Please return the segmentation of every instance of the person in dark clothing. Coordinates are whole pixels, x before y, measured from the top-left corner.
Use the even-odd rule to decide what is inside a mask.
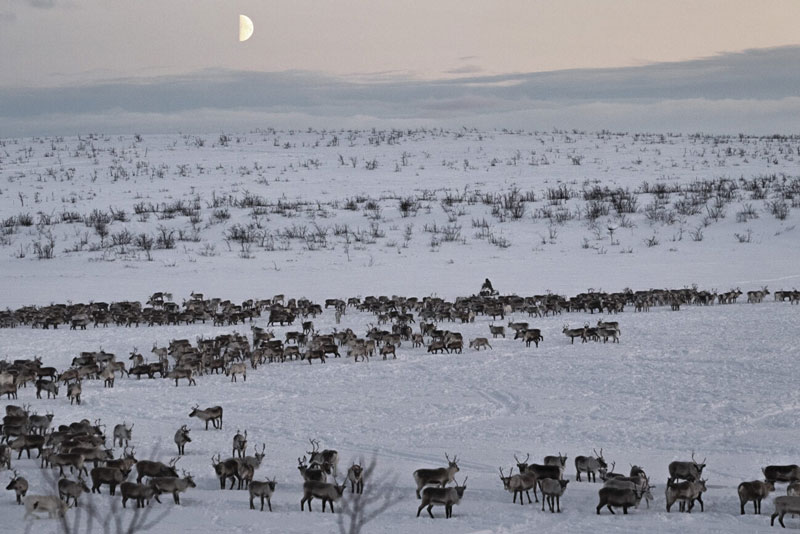
[[[487,290],[490,292],[494,292],[493,286],[488,278],[486,278],[481,288],[483,290]]]

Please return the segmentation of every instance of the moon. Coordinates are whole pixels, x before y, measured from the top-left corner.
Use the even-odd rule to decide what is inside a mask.
[[[239,14],[239,41],[243,42],[249,39],[252,35],[254,31],[254,26],[252,21],[247,15]]]

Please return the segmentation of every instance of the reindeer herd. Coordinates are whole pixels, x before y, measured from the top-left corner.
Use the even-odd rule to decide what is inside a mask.
[[[272,329],[251,325],[252,339],[238,333],[221,334],[209,339],[174,339],[162,348],[154,344],[147,359],[135,347],[125,362],[102,350],[80,353],[64,371],[44,365],[41,357],[0,363],[0,394],[16,400],[20,388],[34,385],[37,399],[57,399],[63,387],[70,402],[80,405],[84,382],[103,379],[103,388],[114,389],[116,377],[174,380],[176,388],[182,379],[191,387],[201,375],[223,374],[233,382],[247,382],[247,372],[266,364],[293,362],[322,363],[345,355],[363,363],[377,356],[395,359],[404,342],[414,348],[425,347],[428,353],[463,353],[465,341],[460,332],[439,327],[442,322],[472,323],[477,316],[491,317],[488,336],[468,339],[468,347],[476,351],[493,350],[492,341],[508,336],[535,348],[545,340],[542,330],[522,321],[494,324],[510,315],[524,313],[533,318],[577,312],[618,314],[628,305],[643,313],[656,306],[734,304],[742,293],[738,288],[724,293],[687,288],[676,290],[625,291],[617,293],[586,292],[571,298],[549,294],[528,297],[484,295],[447,300],[435,297],[374,297],[326,300],[323,307],[306,299],[287,299],[281,294],[267,300],[248,300],[239,305],[195,293],[179,307],[167,293],[155,293],[143,307],[139,302],[101,303],[28,307],[0,312],[0,327],[56,328],[64,324],[75,330],[114,324],[132,327],[212,321],[216,326],[250,322],[268,312],[267,325],[291,326],[302,316],[302,329],[288,330],[281,340]],[[53,413],[31,413],[29,407],[8,406],[3,420],[0,466],[11,470],[12,455],[37,451],[43,468],[59,468],[58,495],[28,495],[28,482],[15,470],[7,489],[15,492],[17,503],[26,505],[26,517],[43,512],[55,518],[77,504],[83,493],[100,493],[104,485],[113,496],[119,487],[123,505],[145,506],[169,492],[178,506],[181,494],[197,486],[191,473],[178,474],[176,464],[193,442],[188,424],[184,424],[173,434],[178,456],[167,463],[137,458],[131,444],[135,424],[121,423],[112,428],[112,449],[107,449],[105,426],[84,420],[53,428]],[[311,439],[311,451],[297,458],[302,484],[301,512],[318,498],[324,511],[342,498],[349,484],[352,495],[364,492],[365,469],[353,462],[342,481],[338,482],[338,451],[320,448],[319,441]],[[560,453],[537,464],[518,458],[507,474],[500,468],[501,487],[513,495],[512,504],[532,503],[530,492],[554,513],[558,513],[569,482],[564,476],[567,458]],[[637,508],[643,497],[649,508],[654,487],[642,468],[633,465],[628,476],[612,472],[601,452],[574,458],[576,481],[596,482],[598,474],[603,482],[596,511]],[[277,486],[275,478],[254,479],[265,457],[266,443],[248,456],[248,433],[236,431],[228,459],[215,453],[210,465],[222,488],[248,490],[250,508],[272,509],[271,500]],[[466,479],[457,483],[458,459],[446,454],[446,467],[418,469],[413,473],[419,505],[417,516],[425,509],[432,518],[434,506],[443,506],[448,519],[465,494]],[[742,514],[750,501],[759,514],[762,500],[775,490],[775,482],[789,482],[787,496],[776,498],[773,518],[782,524],[785,513],[800,513],[800,466],[765,466],[764,479],[744,482],[737,488]],[[705,460],[697,463],[692,455],[692,461],[670,463],[665,493],[667,512],[678,502],[680,511],[691,512],[697,502],[703,510]],[[564,341],[620,343],[620,322],[600,319],[592,327],[588,321],[578,328],[563,327]],[[375,316],[362,337],[349,328],[323,333],[311,321],[331,306],[335,310],[337,326],[350,309]],[[205,430],[223,428],[223,407],[200,408],[196,403],[187,415],[204,423]],[[775,301],[800,303],[800,290],[774,292]],[[770,292],[767,288],[747,292],[747,303],[760,304]],[[136,482],[127,480],[135,467]],[[115,459],[113,447],[122,449]],[[65,467],[76,479],[67,478]]]
[[[669,305],[676,311],[683,305],[734,304],[742,292],[738,288],[724,293],[685,288],[672,290],[625,291],[614,293],[588,291],[570,298],[550,293],[525,297],[513,295],[474,295],[449,301],[436,297],[373,297],[325,300],[324,307],[305,298],[295,299],[276,294],[272,299],[248,300],[237,305],[217,298],[205,299],[202,294],[194,293],[181,306],[171,301],[169,293],[154,293],[143,306],[137,301],[24,307],[0,312],[0,327],[29,326],[35,328],[56,328],[62,324],[72,324],[75,314],[92,317],[96,327],[114,324],[127,326],[172,324],[204,322],[209,317],[215,317],[215,324],[236,324],[261,317],[264,311],[270,316],[265,327],[251,324],[252,340],[240,333],[222,334],[206,339],[174,339],[166,346],[152,345],[150,361],[134,347],[126,360],[103,350],[82,353],[74,358],[70,367],[62,371],[43,364],[41,357],[0,362],[0,394],[16,400],[20,388],[35,385],[37,398],[57,398],[63,389],[71,404],[80,404],[84,380],[101,379],[105,388],[113,388],[118,377],[173,379],[175,384],[197,385],[198,376],[224,373],[232,382],[247,381],[247,372],[263,364],[297,361],[326,363],[345,354],[356,362],[367,362],[370,358],[395,359],[404,342],[413,348],[425,347],[428,354],[462,353],[465,345],[474,350],[493,350],[492,341],[512,333],[514,339],[536,348],[545,340],[542,330],[524,321],[509,321],[506,325],[493,322],[513,314],[525,314],[533,318],[581,312],[586,313],[604,312],[618,314],[631,304],[636,311],[648,311],[652,306]],[[600,318],[593,327],[586,320],[581,328],[564,325],[561,333],[574,345],[575,340],[619,343],[621,338],[620,322]],[[375,318],[361,337],[348,327],[325,332],[316,329],[313,319],[330,307],[335,308],[337,326],[349,309],[371,314]],[[491,317],[488,336],[465,340],[460,332],[438,326],[444,322],[473,323],[478,316]],[[800,304],[800,291],[775,291],[775,300]],[[303,318],[302,329],[287,330],[281,339],[269,327],[276,324],[291,327],[298,316]],[[770,290],[747,291],[748,303],[761,303]]]
[[[175,505],[181,505],[181,494],[197,487],[193,475],[184,471],[179,475],[176,465],[185,451],[185,444],[192,443],[186,423],[174,434],[179,455],[166,462],[136,458],[132,446],[134,424],[120,423],[112,429],[112,448],[106,448],[105,425],[85,419],[35,434],[23,434],[13,439],[6,437],[0,447],[0,466],[14,472],[6,489],[14,492],[16,503],[25,506],[27,518],[43,512],[50,517],[62,517],[70,507],[78,506],[82,494],[102,494],[102,486],[108,486],[108,493],[113,496],[119,491],[124,508],[130,500],[136,508],[147,507],[152,499],[160,503],[160,495],[171,494]],[[309,439],[311,448],[298,458],[298,470],[302,483],[301,511],[311,511],[314,498],[321,501],[323,511],[335,512],[334,504],[342,499],[348,487],[354,496],[364,493],[365,471],[361,464],[351,463],[342,481],[338,482],[340,454],[336,449],[321,449],[319,440]],[[588,456],[579,455],[574,458],[575,482],[597,483],[598,475],[603,486],[598,490],[597,515],[605,508],[613,515],[619,507],[625,515],[644,499],[648,508],[654,500],[650,479],[641,466],[631,465],[628,475],[614,472],[615,463],[608,464],[601,449]],[[569,482],[565,475],[568,457],[560,452],[556,455],[545,456],[541,464],[530,462],[530,453],[523,460],[514,455],[515,464],[506,473],[499,467],[502,489],[513,494],[512,504],[534,504],[531,495],[552,513],[559,513]],[[266,456],[266,442],[248,456],[248,431],[236,430],[231,443],[231,456],[225,459],[219,453],[212,456],[210,466],[219,482],[221,490],[247,490],[250,509],[272,509],[271,500],[278,486],[275,478],[255,479],[255,473],[262,465]],[[760,515],[762,501],[776,489],[776,483],[787,483],[787,496],[776,497],[771,522],[777,520],[784,527],[784,515],[800,513],[800,465],[769,465],[762,469],[764,480],[743,481],[737,489],[742,515],[748,502],[753,502],[753,512]],[[425,508],[430,517],[435,517],[432,510],[436,506],[444,506],[446,519],[453,516],[453,507],[461,502],[465,495],[467,476],[459,484],[455,476],[460,472],[458,457],[445,453],[446,466],[435,468],[422,468],[412,472],[418,501],[417,518]],[[707,459],[698,462],[693,453],[690,461],[672,461],[666,468],[669,474],[665,488],[665,506],[668,513],[677,502],[679,511],[691,513],[697,503],[704,512],[703,494],[707,491],[706,479],[702,478]],[[12,453],[16,452],[18,461],[33,448],[37,450],[41,469],[60,469],[56,495],[28,495],[29,483],[12,465]],[[32,415],[25,406],[7,405],[2,426],[21,426],[30,432]],[[195,405],[189,416],[211,425],[213,430],[222,430],[222,408],[218,406],[202,409]],[[114,459],[113,448],[121,448],[121,455]],[[66,466],[75,480],[64,474]],[[128,480],[135,468],[135,482]],[[91,485],[86,482],[84,475],[90,477]]]

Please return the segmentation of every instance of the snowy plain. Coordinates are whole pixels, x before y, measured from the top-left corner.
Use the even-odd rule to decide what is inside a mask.
[[[11,307],[66,302],[145,300],[154,291],[170,291],[178,304],[193,291],[237,301],[281,294],[315,300],[371,295],[439,296],[450,299],[476,293],[486,276],[502,294],[532,295],[550,291],[569,296],[588,290],[700,287],[709,290],[789,289],[800,285],[800,238],[795,226],[800,204],[800,139],[580,132],[378,131],[263,131],[237,134],[10,139],[0,141],[0,305]],[[299,511],[302,484],[295,465],[313,436],[340,453],[342,465],[376,456],[378,478],[394,476],[401,500],[367,526],[363,532],[524,532],[539,530],[755,532],[769,529],[770,497],[761,516],[738,515],[737,484],[759,478],[766,464],[798,463],[800,451],[794,426],[800,407],[797,384],[800,307],[773,301],[771,295],[762,303],[683,307],[678,313],[663,307],[617,315],[623,333],[619,344],[570,344],[560,329],[598,318],[581,312],[529,320],[545,335],[538,349],[507,339],[492,339],[493,350],[434,356],[403,343],[396,360],[357,363],[345,358],[322,365],[295,362],[262,366],[234,385],[225,376],[203,376],[193,388],[158,380],[119,379],[112,391],[93,381],[84,387],[84,404],[71,407],[65,398],[37,400],[31,388],[21,390],[18,403],[56,412],[55,423],[98,417],[108,425],[133,421],[137,456],[172,457],[174,430],[189,423],[193,440],[179,466],[194,474],[197,484],[176,508],[166,500],[157,509],[173,508],[152,532],[336,532],[336,515]],[[81,351],[102,349],[121,356],[178,339],[250,331],[250,324],[224,327],[198,325],[70,330],[0,329],[0,357],[40,357],[62,370]],[[624,516],[594,515],[599,485],[575,481],[573,459],[599,449],[624,472],[631,463],[643,466],[656,486],[654,503]],[[267,457],[255,478],[277,477],[273,513],[249,511],[246,491],[220,491],[209,460],[214,453],[229,454],[234,430],[247,428],[251,444],[266,444]],[[542,513],[538,506],[512,504],[498,477],[521,454],[537,459],[561,451],[569,456],[562,514]],[[465,497],[450,520],[417,517],[412,471],[442,465],[445,452],[460,456],[458,481],[469,475]],[[709,463],[705,513],[666,514],[663,492],[670,460],[688,460],[692,450]],[[313,321],[319,331],[349,327],[362,336],[375,316],[349,310],[337,326],[330,309]],[[187,414],[194,403],[225,406],[224,430],[207,432]],[[24,512],[6,492],[0,503],[1,532],[21,532]],[[12,462],[31,481],[32,493],[47,493],[35,459]],[[490,318],[479,316],[473,324],[448,324],[467,338],[489,335]],[[137,235],[157,237],[165,232],[176,238],[171,247],[137,247]],[[47,243],[55,243],[51,260],[36,257]],[[91,497],[102,509],[111,501],[107,494]],[[245,229],[249,242],[237,240],[233,225]],[[278,338],[297,327],[274,327]]]

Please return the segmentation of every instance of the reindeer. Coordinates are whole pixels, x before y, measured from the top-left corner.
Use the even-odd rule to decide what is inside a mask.
[[[450,461],[449,455],[445,453],[446,459],[448,463],[448,467],[443,467],[435,469],[418,469],[412,474],[417,485],[416,491],[417,499],[421,498],[420,490],[428,485],[439,484],[442,489],[450,482],[454,480],[454,476],[459,470],[457,463],[457,455]]]
[[[520,505],[524,505],[523,491],[527,496],[530,504],[532,504],[529,492],[532,488],[536,494],[536,488],[537,480],[534,474],[526,472],[521,472],[517,475],[513,475],[513,466],[506,477],[500,467],[500,477],[505,490],[513,493],[512,503],[516,503],[517,495],[519,495],[520,501]]]
[[[387,343],[380,347],[380,353],[383,357],[383,361],[387,359],[387,355],[391,354],[393,357],[393,359],[396,359],[396,354],[395,345],[391,343]]]
[[[23,501],[26,511],[24,519],[27,519],[31,516],[37,517],[36,512],[46,512],[49,518],[53,519],[63,517],[68,507],[58,496],[29,495],[25,497]]]
[[[58,395],[59,390],[57,382],[43,379],[39,379],[35,382],[36,390],[36,399],[42,399],[41,394],[44,390],[47,394],[47,398],[50,399],[51,397],[56,398]]]
[[[692,462],[680,461],[672,461],[669,465],[670,482],[676,482],[680,479],[690,481],[696,481],[700,479],[703,470],[706,466],[705,459],[700,463],[695,462],[694,452],[692,452]]]
[[[247,444],[247,429],[243,436],[238,429],[233,439],[233,449],[232,456],[242,458],[244,457]]]
[[[250,484],[254,477],[255,470],[253,466],[249,464],[244,463],[241,459],[233,459],[238,461],[238,485],[237,489],[248,489]]]
[[[106,467],[113,467],[121,470],[125,478],[127,478],[133,468],[138,462],[134,455],[135,449],[134,447],[129,453],[127,445],[123,451],[123,455],[119,458],[106,461]]]
[[[327,482],[327,475],[319,466],[315,468],[310,468],[307,464],[307,460],[305,456],[302,459],[298,458],[298,469],[305,482],[306,481],[312,481]]]
[[[177,445],[179,457],[180,456],[185,454],[185,444],[192,441],[189,435],[190,429],[187,428],[187,425],[182,425],[182,427],[177,430],[174,436],[174,441]]]
[[[638,507],[644,492],[638,489],[634,489],[628,488],[622,489],[615,487],[604,487],[599,490],[599,503],[596,508],[597,516],[605,505],[611,513],[615,514],[613,507],[623,507],[623,514],[627,514],[630,507]]]
[[[800,496],[780,496],[775,498],[774,502],[775,506],[775,511],[771,516],[771,526],[774,526],[775,517],[778,517],[780,525],[785,529],[785,525],[783,519],[785,514],[790,513],[794,515],[796,514],[800,514]]]
[[[301,501],[301,511],[304,511],[304,505],[307,501],[311,513],[311,502],[314,497],[318,498],[322,500],[322,512],[325,512],[326,503],[330,503],[331,513],[334,513],[333,503],[341,497],[346,487],[346,480],[340,485],[336,481],[334,476],[334,484],[315,481],[305,481],[303,487],[304,495]]]
[[[595,449],[593,449],[595,456],[575,456],[576,477],[576,481],[581,481],[581,472],[587,472],[587,481],[592,482],[596,482],[596,472],[600,472],[602,479],[607,472],[608,466],[603,456],[602,447],[599,455]]]
[[[189,488],[195,488],[196,485],[191,474],[182,471],[183,478],[169,477],[155,477],[150,479],[149,484],[155,491],[155,499],[160,503],[159,495],[166,493],[172,493],[176,505],[180,505],[180,498],[179,494],[185,492]]]
[[[531,454],[528,453],[524,461],[519,460],[515,454],[514,456],[520,474],[526,474],[534,477],[535,481],[533,489],[535,502],[539,502],[536,488],[541,480],[548,478],[557,479],[559,480],[563,478],[563,466],[555,465],[527,464]]]
[[[612,462],[611,467],[604,472],[600,471],[601,479],[604,482],[611,480],[620,478],[624,478],[624,474],[614,472],[615,462]]]
[[[493,338],[497,338],[499,336],[503,336],[501,337],[505,338],[505,327],[503,326],[496,326],[492,324],[489,325],[490,333],[492,334]]]
[[[4,465],[6,469],[11,469],[11,452],[10,448],[6,445],[0,444],[0,467],[1,469]]]
[[[565,469],[567,458],[568,458],[565,454],[563,457],[559,450],[558,456],[554,456],[550,455],[544,457],[543,463],[547,466],[560,466]]]
[[[117,440],[119,442],[119,446],[123,448],[123,440],[124,442],[124,446],[127,447],[131,438],[132,434],[132,430],[135,423],[128,427],[124,421],[122,424],[118,424],[114,426],[113,433],[113,442],[116,447]]]
[[[538,349],[538,342],[543,341],[543,337],[540,329],[526,329],[523,334],[523,340],[526,344],[526,348],[530,346],[531,342],[535,343],[535,345]]]
[[[29,415],[31,406],[28,404],[23,404],[22,407],[14,405],[6,405],[5,410],[6,416],[11,417],[28,417]]]
[[[602,338],[604,343],[606,343],[610,337],[612,342],[619,343],[619,330],[611,328],[597,328],[596,333],[599,338]]]
[[[130,354],[129,359],[131,362],[131,367],[135,367],[144,365],[144,359],[142,355],[137,353],[137,349],[135,346]],[[156,346],[154,345],[152,353],[157,351]],[[165,349],[159,349],[162,350],[167,350]]]
[[[613,478],[606,480],[603,487],[621,489],[627,489],[641,493],[641,497],[644,497],[649,509],[649,503],[654,499],[651,492],[652,486],[650,486],[649,480],[642,471],[641,473],[631,477],[626,477],[622,476]],[[635,507],[638,507],[638,501]]]
[[[602,318],[597,322],[597,328],[602,329],[611,329],[619,331],[620,330],[619,326],[619,322],[615,321],[603,321]]]
[[[192,368],[180,367],[176,367],[167,373],[167,378],[175,380],[175,386],[178,387],[178,380],[182,378],[187,379],[189,386],[193,385],[197,385],[195,380],[193,376],[194,373]]]
[[[100,373],[99,378],[103,379],[105,388],[113,388],[115,380],[115,375],[114,371],[112,367],[107,365],[102,370]]]
[[[764,481],[757,480],[753,481],[740,483],[737,489],[740,501],[740,509],[741,515],[745,515],[745,503],[753,501],[755,514],[761,514],[761,503],[763,499],[768,497],[769,493],[775,490],[775,484],[771,481]]]
[[[113,459],[113,455],[112,451],[101,446],[73,446],[67,447],[67,443],[63,442],[62,447],[66,454],[80,455],[84,457],[84,461],[91,461],[96,468],[100,462],[106,462]],[[104,438],[98,436],[92,440],[103,443]]]
[[[30,427],[30,431],[37,434],[41,435],[45,435],[53,420],[54,414],[48,412],[46,415],[42,416],[34,414],[30,416],[29,421]]]
[[[231,485],[229,489],[233,489],[234,484],[239,477],[239,463],[233,458],[222,461],[219,454],[215,457],[212,456],[212,465],[220,482],[220,489],[225,489],[225,483],[229,477],[231,480]]]
[[[80,476],[82,472],[88,475],[88,471],[85,465],[85,459],[82,454],[64,453],[58,453],[54,454],[51,454],[49,458],[49,462],[52,467],[59,467],[59,475],[64,476],[63,467],[69,465],[71,474],[75,468]]]
[[[481,348],[485,348],[492,349],[492,347],[489,342],[487,338],[483,337],[473,338],[469,343],[469,347],[479,351]]]
[[[358,362],[360,357],[366,363],[369,359],[368,350],[364,342],[360,340],[356,340],[349,344],[348,355],[354,357],[354,362]]]
[[[116,468],[102,467],[96,467],[91,470],[90,475],[93,483],[92,488],[92,493],[101,493],[100,489],[102,485],[107,484],[109,485],[109,490],[111,495],[115,495],[116,487],[124,482],[124,476],[121,470]]]
[[[75,401],[79,406],[81,403],[80,397],[82,392],[81,381],[79,380],[75,382],[68,385],[67,395],[70,400],[71,406]]]
[[[256,451],[254,456],[246,456],[239,461],[240,465],[243,464],[250,466],[254,471],[259,468],[265,456],[265,452],[266,444],[262,444],[262,449],[259,453],[256,446]]]
[[[120,486],[123,507],[125,508],[127,500],[131,499],[136,501],[136,508],[143,508],[147,505],[149,505],[150,500],[156,496],[156,489],[150,485],[128,482],[122,482]]]
[[[435,340],[430,343],[427,348],[427,352],[430,353],[436,354],[437,352],[441,353],[445,351],[446,349],[444,342],[439,340]]]
[[[526,322],[509,322],[508,327],[515,332],[515,339],[518,339],[521,335],[521,333],[528,329],[530,323]]]
[[[361,465],[353,463],[348,470],[346,477],[346,481],[349,481],[351,484],[351,493],[363,494],[364,481],[363,479],[364,471]]]
[[[21,435],[9,443],[9,446],[12,451],[18,451],[18,459],[20,459],[23,451],[25,451],[29,460],[31,458],[30,453],[31,449],[37,449],[39,454],[38,454],[37,458],[41,457],[45,441],[45,437],[40,435],[32,434],[28,434],[26,435]]]
[[[254,501],[254,497],[259,497],[261,502],[261,511],[264,512],[264,501],[266,500],[270,512],[272,512],[271,503],[271,497],[273,494],[277,485],[275,479],[268,479],[265,481],[252,481],[249,486],[250,502],[250,509],[255,510]]]
[[[666,496],[666,508],[669,513],[672,505],[677,501],[681,501],[679,505],[679,511],[690,513],[694,505],[696,499],[701,505],[701,511],[704,511],[704,505],[702,499],[702,493],[706,491],[706,480],[701,479],[692,481],[686,481],[678,483],[673,483],[671,478],[667,481]]]
[[[427,506],[427,510],[431,518],[433,518],[432,509],[434,505],[441,505],[445,506],[446,518],[452,518],[452,505],[459,504],[463,496],[466,486],[467,476],[460,486],[456,481],[456,486],[448,488],[444,487],[428,487],[424,489],[422,496],[422,501],[418,509],[417,516],[418,518],[423,508]]]
[[[630,464],[631,467],[629,477],[635,477],[639,476],[644,477],[646,478],[646,474],[643,468],[639,466],[632,464]]]
[[[308,439],[312,445],[312,451],[308,452],[309,457],[309,461],[311,465],[317,464],[321,466],[323,470],[330,474],[337,475],[338,470],[337,469],[339,458],[337,450],[330,450],[326,449],[321,451],[319,449],[319,441],[314,439]]]
[[[58,481],[58,489],[59,497],[65,501],[65,503],[69,505],[70,498],[73,498],[73,503],[77,508],[78,504],[78,499],[82,493],[90,493],[90,490],[83,478],[79,477],[77,481],[73,481],[63,478]]]
[[[208,424],[210,421],[215,429],[221,429],[222,427],[223,408],[220,406],[215,406],[205,409],[200,409],[199,405],[195,405],[189,415],[189,417],[196,417],[205,423],[205,430],[208,430]]]
[[[544,511],[545,500],[552,514],[555,512],[554,508],[555,506],[560,514],[560,498],[563,494],[569,481],[557,479],[545,478],[539,481],[540,487],[543,495],[542,504],[542,511]]]
[[[582,328],[571,329],[565,324],[562,331],[565,335],[571,339],[571,344],[574,344],[574,340],[577,336],[582,339],[582,343],[586,343],[588,341],[586,332],[588,328],[588,324]]]
[[[15,491],[17,504],[22,504],[22,499],[26,494],[28,490],[28,483],[26,479],[20,476],[16,470],[14,470],[13,475],[11,479],[9,484],[7,485],[6,490],[11,490]]]
[[[747,291],[747,303],[761,303],[766,295],[771,294],[765,285],[761,290],[757,291]]]
[[[242,375],[245,382],[246,382],[247,369],[245,363],[242,362],[238,363],[234,363],[225,369],[226,376],[230,376],[232,382],[237,382],[237,375]]]
[[[800,481],[800,466],[793,464],[791,465],[770,465],[762,468],[762,472],[766,480],[772,482],[789,482]]]
[[[137,483],[141,483],[142,479],[146,476],[151,478],[162,477],[178,477],[178,475],[175,467],[180,458],[181,457],[175,457],[170,460],[167,465],[157,461],[143,460],[136,462],[137,476]]]
[[[307,360],[311,366],[313,359],[319,359],[324,364],[326,359],[324,351],[320,349],[310,349],[301,355],[301,359]]]

